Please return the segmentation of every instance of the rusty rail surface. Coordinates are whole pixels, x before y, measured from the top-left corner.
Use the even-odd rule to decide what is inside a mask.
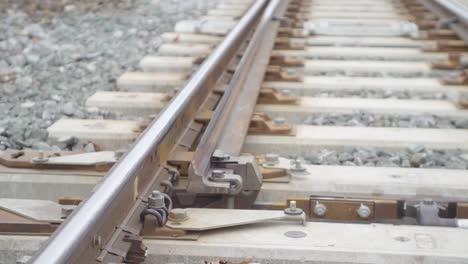
[[[247,12],[219,46],[206,60],[181,91],[169,104],[159,116],[144,132],[130,150],[110,171],[92,194],[68,219],[53,235],[33,259],[32,263],[99,263],[104,260],[120,261],[133,246],[132,242],[136,240],[142,227],[138,217],[151,191],[157,188],[158,177],[167,176],[162,166],[168,158],[170,150],[175,147],[183,132],[192,124],[198,110],[218,78],[226,69],[231,58],[236,55],[236,49],[245,39],[247,35],[253,28],[270,2],[266,0],[259,0],[254,3]]]

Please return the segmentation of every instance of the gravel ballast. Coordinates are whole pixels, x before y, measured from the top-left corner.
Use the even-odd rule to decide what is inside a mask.
[[[52,123],[61,118],[120,118],[113,113],[99,112],[88,112],[84,106],[85,100],[99,90],[103,91],[115,89],[115,80],[124,72],[137,70],[138,61],[146,55],[155,53],[161,43],[160,34],[172,30],[175,23],[181,20],[195,18],[205,14],[207,9],[214,7],[216,0],[173,0],[87,1],[10,1],[2,4],[0,15],[0,110],[2,114],[0,121],[0,150],[30,148],[49,149],[53,147],[48,144],[46,130]],[[66,3],[58,6],[54,3]]]
[[[404,150],[380,150],[372,148],[349,148],[342,150],[323,149],[315,150],[310,150],[310,153],[304,158],[307,163],[317,165],[333,165],[356,166],[387,167],[422,168],[434,168],[457,169],[463,170],[468,168],[468,154],[460,150],[437,150],[427,149],[423,146],[419,145],[415,145]]]
[[[354,126],[377,127],[389,127],[412,128],[457,129],[468,129],[468,117],[464,118],[451,118],[432,115],[411,115],[391,114],[393,115],[385,114],[374,114],[363,112],[359,112],[357,113],[346,114],[340,113],[318,113],[306,116],[308,117],[303,120],[303,124],[312,125],[343,126]]]

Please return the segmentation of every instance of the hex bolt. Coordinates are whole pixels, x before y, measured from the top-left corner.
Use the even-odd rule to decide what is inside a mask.
[[[187,209],[177,208],[172,210],[169,213],[169,219],[173,221],[180,222],[187,220],[188,218]]]
[[[212,171],[212,178],[219,179],[224,178],[225,172],[225,171],[217,169],[216,169]]]
[[[304,212],[303,211],[301,208],[297,208],[296,203],[296,201],[290,201],[289,207],[285,209],[284,208],[284,213],[288,215],[300,215]]]
[[[270,166],[273,166],[279,163],[279,155],[277,154],[271,153],[269,153],[265,155],[265,163]]]
[[[356,211],[359,217],[363,219],[367,219],[371,215],[371,211],[369,207],[368,206],[361,203],[361,204],[357,210],[358,211]]]
[[[326,205],[323,204],[317,201],[314,207],[313,211],[316,216],[320,216],[321,217],[325,215],[327,211],[327,209]]]
[[[289,208],[293,211],[295,211],[297,209],[296,205],[296,201],[290,201],[290,207]]]
[[[277,117],[273,119],[273,124],[278,126],[283,125],[287,124],[286,123],[286,119],[282,117]]]
[[[32,161],[36,163],[43,163],[48,161],[48,160],[47,156],[46,158],[43,151],[39,151],[38,154],[38,156],[33,158]]]
[[[293,171],[299,172],[301,171],[305,171],[306,169],[303,165],[301,159],[298,158],[292,161],[291,162],[292,166],[290,170]]]
[[[165,207],[165,204],[164,197],[161,193],[161,192],[155,190],[155,191],[152,192],[151,196],[148,197],[148,207],[153,208],[161,208]]]

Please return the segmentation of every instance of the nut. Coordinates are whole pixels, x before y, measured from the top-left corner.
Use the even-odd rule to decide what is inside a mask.
[[[185,209],[178,208],[171,210],[169,213],[169,219],[173,221],[181,222],[187,220],[188,218],[187,210]]]
[[[165,207],[165,205],[164,196],[158,191],[153,191],[151,195],[148,199],[148,206],[152,208],[161,208]]]

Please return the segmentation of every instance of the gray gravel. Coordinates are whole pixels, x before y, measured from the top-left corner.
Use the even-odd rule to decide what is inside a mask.
[[[435,150],[427,149],[423,146],[419,145],[415,145],[405,150],[395,151],[387,151],[370,148],[351,148],[338,151],[339,150],[322,149],[314,151],[305,158],[306,162],[311,164],[330,165],[361,166],[395,167],[432,168],[461,169],[468,169],[468,154],[460,150]]]
[[[392,115],[384,114],[372,114],[364,112],[360,112],[349,114],[335,113],[319,113],[308,115],[303,121],[304,124],[313,125],[325,125],[348,126],[384,127],[418,128],[430,128],[453,129],[468,129],[468,117],[464,118],[452,118],[430,115],[420,115],[416,116],[406,115],[400,115],[396,114]]]
[[[156,52],[161,43],[160,34],[172,30],[175,23],[180,20],[194,18],[206,13],[207,9],[214,6],[215,0],[180,0],[74,1],[22,1],[1,2],[0,14],[0,150],[8,148],[19,149],[29,147],[46,149],[51,147],[47,142],[47,127],[60,118],[118,118],[115,114],[103,112],[88,112],[84,107],[85,100],[97,90],[114,90],[116,78],[126,71],[134,71],[142,56]],[[66,3],[66,5],[50,7],[54,3]],[[40,6],[39,11],[34,9]]]

